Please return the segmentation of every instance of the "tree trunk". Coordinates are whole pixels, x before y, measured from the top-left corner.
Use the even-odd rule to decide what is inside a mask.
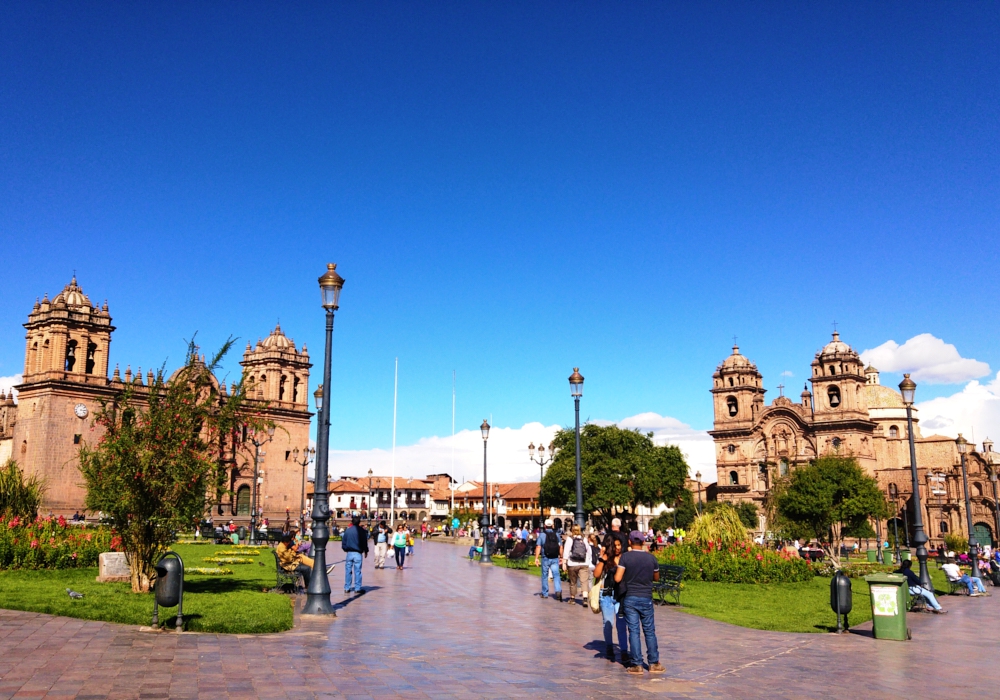
[[[132,589],[133,593],[147,593],[151,590],[155,577],[155,570],[153,562],[154,553],[151,548],[136,547],[131,551],[125,550],[126,558],[129,563]]]

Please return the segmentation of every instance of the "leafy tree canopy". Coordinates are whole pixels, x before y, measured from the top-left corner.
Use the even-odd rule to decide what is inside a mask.
[[[651,433],[645,435],[636,430],[627,430],[614,425],[606,426],[587,424],[581,428],[581,468],[585,512],[596,512],[607,523],[615,516],[633,522],[638,505],[653,507],[661,503],[672,503],[685,492],[684,483],[688,468],[680,449],[675,446],[658,446],[653,443]],[[570,511],[575,510],[575,438],[573,429],[565,429],[558,432],[553,440],[557,452],[540,485],[540,500],[543,507],[561,507]]]

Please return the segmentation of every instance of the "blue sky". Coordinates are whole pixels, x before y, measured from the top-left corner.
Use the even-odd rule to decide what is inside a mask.
[[[391,437],[393,359],[400,357],[399,442],[405,444],[451,431],[451,371],[458,375],[457,427],[474,429],[486,415],[502,426],[571,424],[567,377],[577,365],[586,377],[583,418],[616,420],[650,411],[702,430],[711,427],[710,376],[738,335],[742,350],[759,364],[772,398],[781,380],[798,394],[812,358],[838,322],[843,338],[859,350],[928,333],[996,371],[1000,366],[995,332],[1000,189],[1000,9],[991,3],[849,3],[836,6],[766,3],[297,3],[5,3],[0,28],[0,298],[0,376],[16,374],[23,364],[23,322],[36,296],[58,292],[74,272],[93,300],[108,299],[116,327],[111,361],[145,367],[176,363],[193,331],[211,349],[231,334],[256,341],[280,321],[285,332],[321,358],[322,322],[315,279],[332,260],[346,279],[335,337],[333,447],[349,451],[388,447]],[[921,396],[948,398],[973,376],[921,387]]]

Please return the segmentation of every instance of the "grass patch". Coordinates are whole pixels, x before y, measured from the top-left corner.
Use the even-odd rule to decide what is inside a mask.
[[[128,583],[96,583],[97,568],[60,570],[0,570],[0,604],[3,608],[136,625],[149,625],[152,617],[153,594],[133,594]],[[184,590],[184,621],[186,630],[227,633],[270,633],[291,629],[293,622],[292,602],[288,596],[262,591],[275,586],[275,568],[273,557],[263,557],[259,565],[238,567],[234,572],[223,576],[186,573]],[[204,545],[197,546],[178,543],[173,548],[186,562],[194,565],[204,555],[227,547],[211,545],[212,552]],[[169,628],[174,627],[176,608],[160,610],[160,620]],[[86,595],[81,601],[69,598],[66,587]]]

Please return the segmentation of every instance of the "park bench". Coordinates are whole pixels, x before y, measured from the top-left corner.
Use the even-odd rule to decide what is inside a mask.
[[[658,598],[661,604],[667,604],[667,595],[674,599],[675,604],[680,605],[680,601],[681,583],[685,569],[681,566],[662,564],[659,565],[659,581],[653,581],[653,590],[654,598]]]
[[[287,587],[291,587],[293,593],[298,591],[298,583],[299,577],[297,573],[284,570],[281,566],[276,550],[271,550],[275,560],[276,572],[276,586],[272,592],[283,592]]]
[[[506,558],[505,563],[507,567],[520,570],[527,570],[531,561],[530,552],[526,546],[519,547],[516,543],[508,552]]]

